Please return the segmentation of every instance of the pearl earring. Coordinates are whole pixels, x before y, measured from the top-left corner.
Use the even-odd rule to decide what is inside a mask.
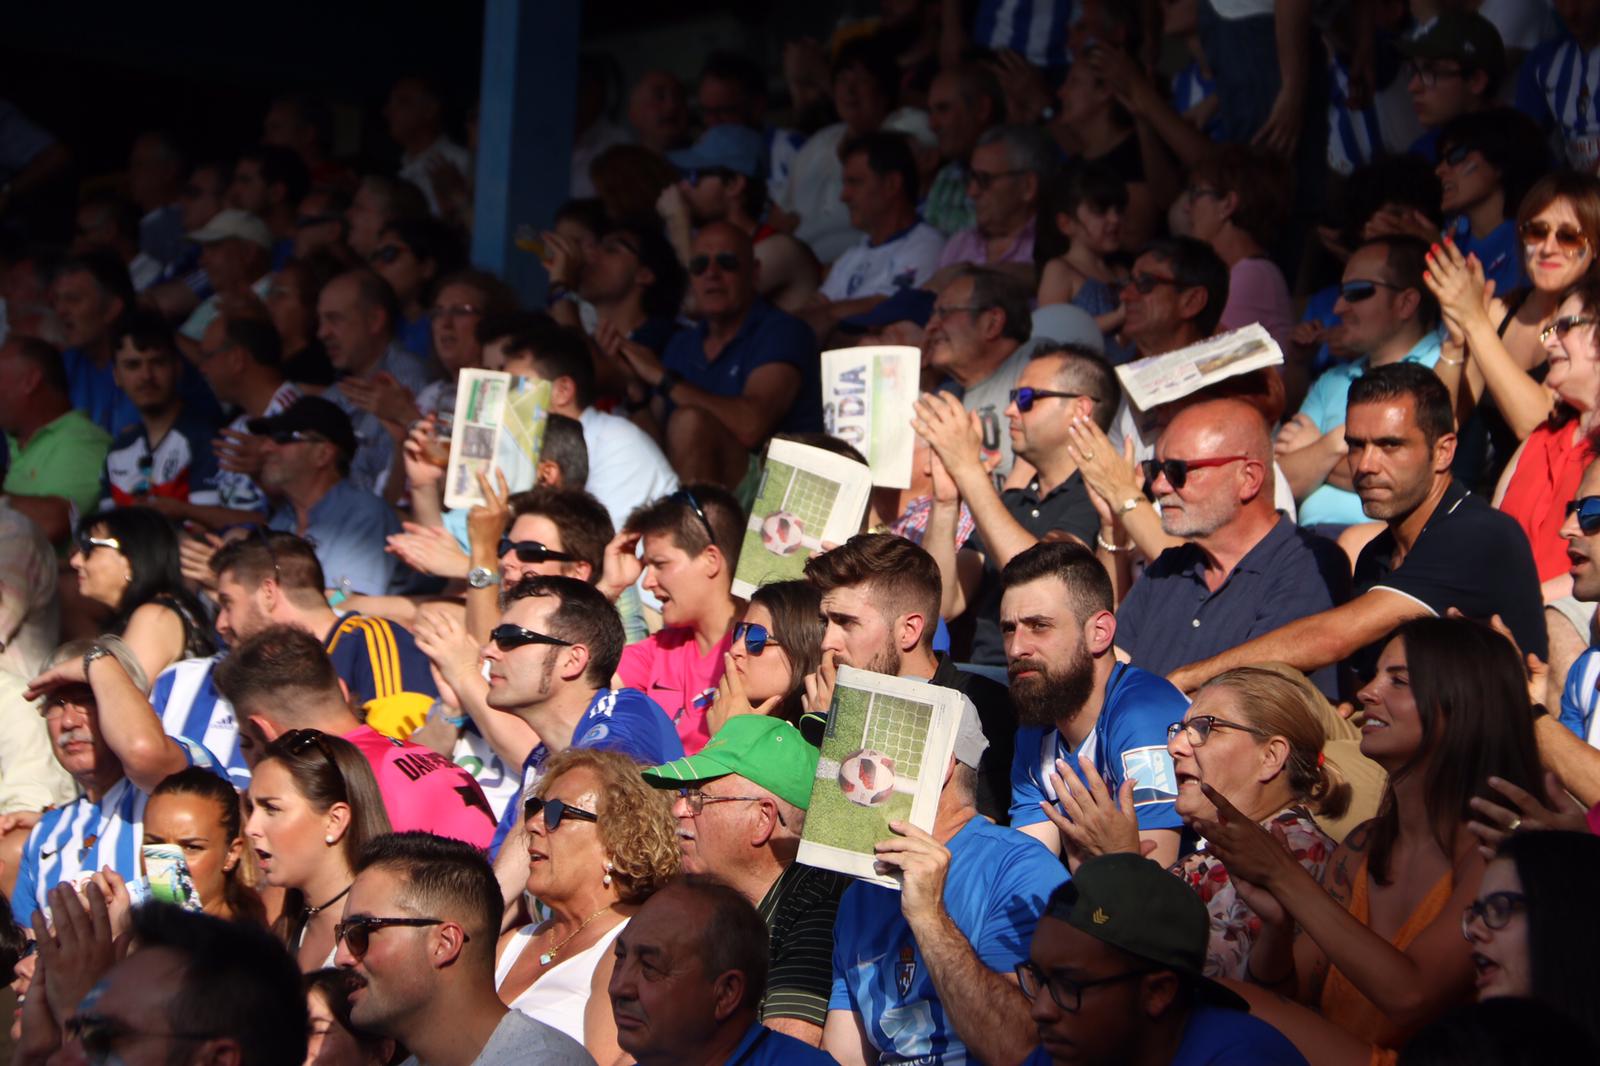
[[[332,846],[335,843],[335,839],[332,835],[327,835],[325,838],[325,844]]]
[[[605,865],[606,872],[602,879],[602,885],[609,886],[614,882],[611,873],[614,868],[611,862],[607,861]]]

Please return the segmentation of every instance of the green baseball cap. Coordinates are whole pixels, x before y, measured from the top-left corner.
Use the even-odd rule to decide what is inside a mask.
[[[1046,906],[1045,914],[1138,958],[1193,978],[1202,999],[1209,1004],[1245,1010],[1249,1005],[1235,993],[1203,975],[1211,929],[1207,907],[1185,881],[1151,861],[1135,854],[1113,853],[1086,860],[1070,880],[1054,890]]]
[[[736,773],[802,810],[807,810],[820,756],[819,749],[808,743],[794,726],[777,718],[752,713],[732,716],[698,753],[642,772],[647,782],[659,788],[674,788],[691,785]]]
[[[1485,70],[1494,80],[1500,78],[1506,70],[1505,48],[1500,33],[1492,22],[1477,12],[1445,11],[1417,25],[1396,44],[1402,54],[1415,58],[1430,59],[1454,59],[1473,69]]]

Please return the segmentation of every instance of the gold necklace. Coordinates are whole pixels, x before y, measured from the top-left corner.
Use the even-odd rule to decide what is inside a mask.
[[[538,960],[541,966],[547,966],[556,959],[560,951],[577,936],[594,920],[602,914],[611,909],[614,904],[608,904],[590,916],[571,934],[559,944],[547,951],[539,953]]]

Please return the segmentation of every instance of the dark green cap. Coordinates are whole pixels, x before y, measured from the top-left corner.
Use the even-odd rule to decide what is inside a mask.
[[[1417,25],[1397,43],[1402,54],[1421,59],[1455,59],[1470,68],[1483,70],[1497,81],[1505,73],[1506,61],[1503,41],[1495,25],[1478,13],[1452,10],[1444,12]]]

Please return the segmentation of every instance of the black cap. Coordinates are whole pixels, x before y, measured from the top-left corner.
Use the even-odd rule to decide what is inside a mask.
[[[1044,913],[1128,954],[1191,978],[1202,1001],[1218,1006],[1247,1010],[1249,1005],[1241,997],[1203,975],[1210,935],[1210,919],[1205,905],[1185,881],[1139,855],[1118,852],[1086,860],[1072,878],[1054,891]]]
[[[316,434],[334,444],[345,458],[353,456],[357,447],[357,440],[349,415],[332,401],[316,396],[305,396],[277,415],[249,420],[245,426],[251,434],[265,436],[281,433],[298,431]]]
[[[1426,59],[1456,59],[1469,68],[1483,70],[1494,79],[1500,78],[1506,70],[1505,48],[1500,33],[1492,22],[1475,12],[1450,10],[1442,13],[1417,25],[1397,43],[1398,50],[1407,56]]]

